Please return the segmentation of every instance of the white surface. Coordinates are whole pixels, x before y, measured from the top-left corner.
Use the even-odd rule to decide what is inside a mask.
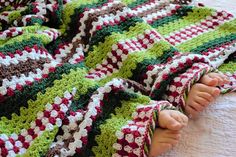
[[[183,135],[181,140],[179,144],[170,151],[163,155],[162,157],[236,157],[236,93],[232,93],[221,96],[204,111],[196,121],[190,120],[189,125],[183,131]],[[232,13],[236,16],[236,0],[198,0],[198,2],[202,2],[207,5],[213,7],[217,9],[226,10]]]
[[[195,4],[199,2],[203,3],[206,7],[207,6],[217,9],[222,10],[226,10],[226,11],[231,13],[235,15],[236,17],[236,0],[194,0],[193,3],[195,3]]]
[[[231,93],[220,97],[213,103],[201,114],[199,119],[195,120],[190,120],[188,127],[183,130],[183,134],[179,144],[170,151],[161,157],[236,157],[236,93]]]

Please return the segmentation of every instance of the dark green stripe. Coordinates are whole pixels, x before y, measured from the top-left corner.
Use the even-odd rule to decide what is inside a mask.
[[[230,55],[227,59],[226,61],[225,59],[225,63],[232,62],[236,63],[236,52],[234,52],[234,53]]]
[[[16,49],[17,50],[19,50],[23,51],[27,45],[29,47],[34,47],[32,46],[36,45],[40,48],[41,47],[43,47],[43,43],[42,42],[39,38],[33,37],[30,38],[22,41],[12,43],[10,44],[5,44],[4,47],[0,47],[0,52],[1,52],[6,55],[9,53],[15,54]]]
[[[63,21],[62,20],[63,4],[63,0],[57,0],[56,3],[57,1],[58,8],[51,13],[50,11],[50,14],[47,16],[49,16],[48,18],[50,19],[48,23],[47,24],[49,27],[54,28],[59,28],[59,27],[62,23]]]
[[[176,20],[181,19],[186,16],[187,16],[189,12],[193,12],[192,8],[194,7],[191,6],[183,6],[177,10],[176,13],[170,16],[165,16],[164,18],[160,19],[157,20],[152,23],[151,26],[155,28],[163,26],[166,24],[171,23]]]
[[[137,22],[143,22],[143,20],[141,18],[137,17],[131,17],[133,18],[128,18],[123,22],[118,25],[103,27],[104,28],[96,32],[96,34],[94,36],[93,35],[89,44],[90,48],[89,46],[89,51],[93,51],[93,47],[94,45],[98,45],[100,41],[101,42],[103,43],[105,41],[105,37],[109,36],[113,33],[123,33],[123,32],[128,30],[130,27],[135,26]]]
[[[225,43],[230,42],[234,40],[236,40],[236,33],[232,34],[231,34],[224,37],[222,37],[215,39],[203,44],[203,45],[200,46],[191,50],[190,51],[190,52],[198,54],[201,54],[203,52],[208,50],[208,49],[217,47]]]
[[[143,61],[137,64],[137,65],[136,69],[132,71],[133,74],[131,78],[130,79],[140,83],[142,83],[143,79],[142,76],[144,76],[146,74],[147,70],[147,66],[151,65],[162,64],[166,62],[169,57],[173,57],[174,56],[174,52],[178,52],[176,51],[178,50],[172,47],[170,48],[172,49],[164,51],[162,56],[160,56],[154,59],[146,59]]]
[[[64,64],[63,66],[59,67],[57,67],[55,72],[49,74],[48,78],[44,79],[39,82],[35,82],[30,86],[25,86],[23,89],[23,91],[20,91],[16,90],[14,96],[5,98],[7,99],[4,100],[6,101],[0,102],[0,117],[5,116],[9,118],[10,118],[12,113],[20,114],[20,107],[26,107],[28,106],[27,101],[31,99],[31,100],[35,100],[38,92],[44,93],[46,92],[46,88],[54,86],[53,85],[54,80],[59,80],[61,79],[63,74],[67,74],[69,73],[71,69],[75,69],[79,67],[84,67],[84,64],[82,63],[78,64],[73,64],[75,65],[69,64]]]
[[[97,89],[98,88],[97,84],[96,86],[89,88],[88,89],[86,94],[82,95],[81,94],[78,100],[73,100],[71,106],[70,105],[70,110],[75,111],[77,111],[79,109],[85,109],[85,108],[89,102],[89,101],[91,97]]]
[[[137,94],[128,92],[126,91],[117,91],[117,92],[108,94],[108,99],[106,100],[104,100],[104,104],[102,110],[102,114],[97,118],[95,123],[93,125],[88,137],[88,145],[84,149],[82,152],[82,154],[74,155],[77,157],[83,157],[94,156],[94,154],[92,151],[92,147],[97,145],[97,143],[95,140],[95,136],[101,134],[100,128],[100,125],[104,124],[106,120],[110,118],[112,113],[115,113],[115,109],[121,107],[122,105],[121,101],[127,101],[131,99],[137,98],[138,96]]]
[[[45,46],[48,51],[51,55],[56,55],[54,51],[58,49],[60,44],[66,44],[66,41],[70,41],[69,40],[63,37],[60,37],[58,38]]]
[[[167,80],[162,80],[160,84],[160,88],[158,89],[154,89],[151,96],[150,95],[151,99],[156,100],[160,100],[164,99],[162,98],[166,92],[166,89],[168,85],[170,85],[174,78],[178,76],[179,74],[183,73],[189,68],[191,67],[187,66],[184,69],[180,70],[179,71],[175,73],[169,74],[169,76]]]
[[[36,17],[35,19],[35,17],[31,17],[29,22],[28,20],[26,26],[37,25],[35,24],[39,25],[42,25],[44,22],[44,20],[40,18]]]
[[[97,8],[98,6],[102,6],[105,2],[106,4],[108,0],[100,0],[99,2],[91,4],[84,4],[77,8],[75,10],[73,15],[71,15],[71,20],[70,20],[71,22],[67,25],[67,29],[66,33],[71,39],[78,33],[78,29],[80,24],[79,25],[80,21],[79,23],[80,19],[80,16],[79,15],[83,13],[85,8]]]
[[[137,0],[128,5],[129,8],[134,8],[140,5],[142,5],[142,4],[147,2],[151,0]]]

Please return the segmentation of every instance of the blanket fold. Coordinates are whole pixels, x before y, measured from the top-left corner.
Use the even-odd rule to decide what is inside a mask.
[[[150,0],[84,0],[50,0],[46,1],[36,0],[34,1],[12,1],[0,2],[0,37],[0,156],[6,157],[21,156],[114,156],[147,156],[153,132],[158,126],[158,114],[162,109],[177,110],[182,110],[189,91],[194,83],[198,82],[204,74],[214,71],[224,73],[230,77],[230,83],[220,87],[223,93],[236,91],[236,61],[235,56],[236,44],[236,21],[232,15],[224,11],[218,11],[210,8],[185,5],[165,0],[158,1]]]

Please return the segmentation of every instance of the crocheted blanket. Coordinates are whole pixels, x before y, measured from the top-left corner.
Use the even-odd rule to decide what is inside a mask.
[[[153,131],[158,125],[158,114],[160,110],[166,109],[183,110],[188,93],[192,85],[200,79],[202,75],[212,71],[222,72],[230,77],[231,82],[221,87],[222,93],[236,91],[236,85],[236,44],[236,21],[232,14],[200,6],[199,7],[175,4],[165,0],[158,1],[150,0],[126,0],[120,1],[114,0],[74,0],[70,1],[54,0],[46,1],[37,0],[33,1],[0,1],[0,117],[0,156],[71,156],[147,156]]]
[[[232,157],[236,156],[236,150],[234,149],[236,146],[236,140],[233,139],[236,135],[236,127],[234,124],[236,117],[235,112],[236,114],[236,93],[234,92],[232,93],[224,94],[219,97],[213,102],[200,114],[198,118],[193,120],[189,120],[188,126],[184,129],[180,140],[178,144],[172,149],[166,153],[160,156],[163,157],[202,157]],[[233,6],[234,0],[194,0],[192,4],[196,4],[200,2],[207,6],[217,8],[215,9],[221,10],[225,9],[231,12],[235,17],[236,13],[236,6]]]

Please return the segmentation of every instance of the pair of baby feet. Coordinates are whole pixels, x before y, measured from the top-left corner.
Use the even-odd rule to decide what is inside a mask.
[[[188,122],[188,118],[196,118],[200,112],[204,110],[218,95],[219,97],[220,91],[218,87],[217,87],[229,82],[228,78],[224,75],[216,73],[210,73],[203,76],[200,81],[193,86],[190,91],[187,98],[185,106],[185,111],[186,115],[185,115],[178,111],[170,110],[164,110],[159,113],[159,122],[160,128],[156,129],[153,136],[149,157],[155,157],[165,152],[177,144],[181,136],[181,132],[182,128],[186,126]]]

